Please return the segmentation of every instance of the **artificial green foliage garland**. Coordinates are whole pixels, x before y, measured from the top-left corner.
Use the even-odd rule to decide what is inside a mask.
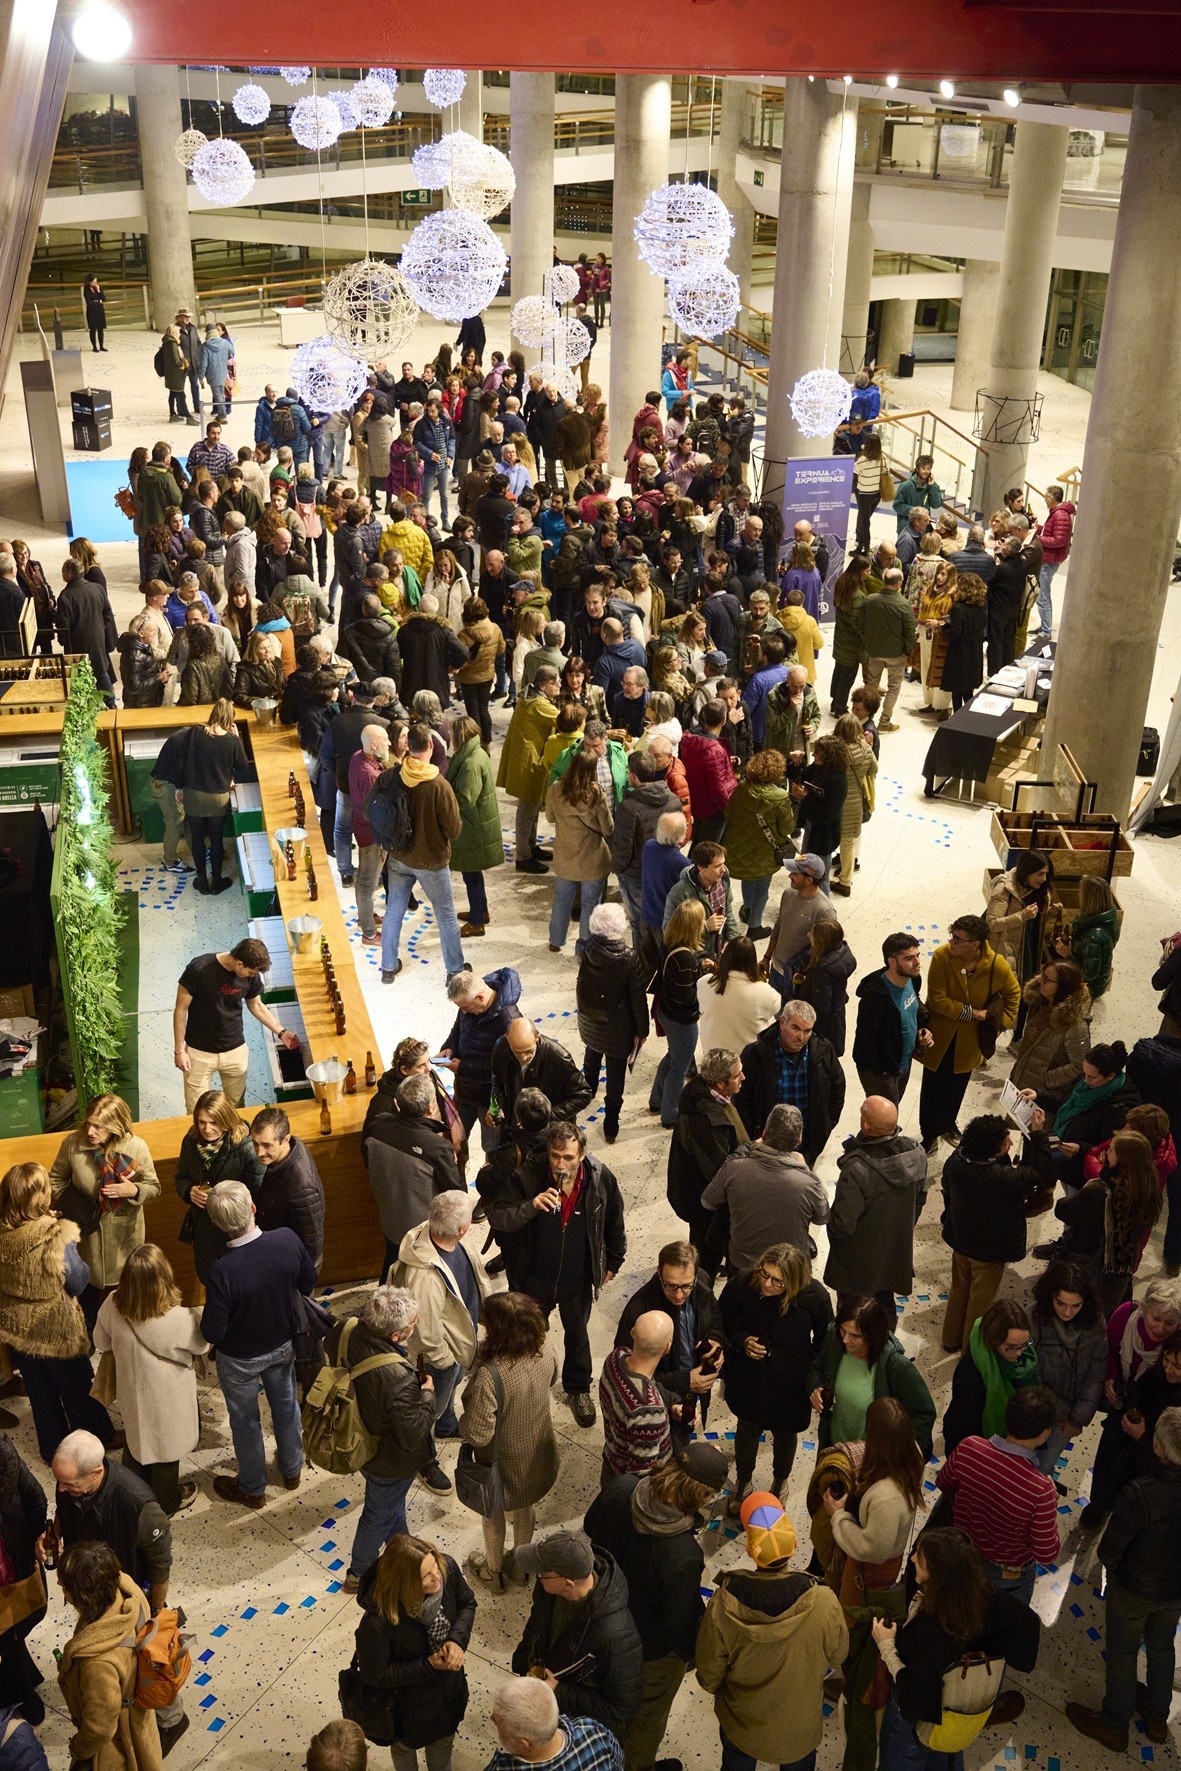
[[[96,721],[105,704],[96,686],[91,664],[85,658],[73,666],[63,724],[60,753],[61,795],[57,842],[65,848],[58,871],[59,890],[57,931],[60,960],[68,982],[72,1014],[73,1053],[79,1114],[93,1097],[116,1090],[124,1039],[118,975],[120,930],[122,922],[116,871],[110,856],[111,837],[105,757],[96,735]]]

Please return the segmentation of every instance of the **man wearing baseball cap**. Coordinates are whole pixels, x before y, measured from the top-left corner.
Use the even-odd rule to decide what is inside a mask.
[[[537,1577],[524,1634],[512,1657],[512,1671],[544,1679],[553,1689],[562,1715],[593,1717],[604,1724],[621,1740],[640,1703],[643,1685],[642,1647],[628,1604],[627,1582],[610,1553],[595,1549],[586,1533],[563,1530],[514,1551],[515,1566]]]
[[[583,1525],[596,1546],[611,1553],[627,1578],[630,1609],[639,1634],[644,1659],[642,1699],[623,1740],[627,1771],[679,1770],[680,1760],[656,1760],[675,1696],[696,1653],[697,1635],[705,1612],[701,1594],[705,1558],[697,1536],[726,1479],[728,1459],[719,1446],[699,1440],[646,1475],[621,1475],[607,1483],[588,1511]]]
[[[754,1771],[758,1759],[781,1766],[781,1771],[811,1771],[823,1731],[823,1681],[829,1667],[840,1666],[848,1650],[848,1631],[840,1604],[833,1592],[806,1573],[791,1571],[788,1561],[797,1547],[793,1528],[777,1498],[767,1491],[751,1494],[740,1509],[753,1570],[732,1569],[720,1573],[696,1641],[696,1674],[702,1689],[713,1694],[721,1739],[723,1771]]]
[[[811,926],[822,918],[835,918],[835,911],[829,896],[820,889],[825,876],[825,864],[822,857],[807,852],[788,859],[788,887],[784,890],[764,958],[769,968],[769,980],[785,997],[795,970],[802,969],[806,960]]]

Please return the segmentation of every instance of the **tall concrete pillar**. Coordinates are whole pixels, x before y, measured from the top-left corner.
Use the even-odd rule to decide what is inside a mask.
[[[774,303],[766,426],[764,494],[774,497],[783,490],[785,459],[829,454],[831,437],[808,438],[799,431],[791,415],[790,394],[801,375],[826,363],[831,370],[839,368],[855,147],[856,105],[829,91],[825,82],[792,77],[786,80]]]
[[[887,375],[896,375],[900,356],[913,350],[916,307],[914,299],[891,299],[883,302],[877,349],[877,362]]]
[[[510,216],[511,295],[514,302],[524,296],[541,296],[543,273],[552,266],[554,235],[554,177],[553,156],[555,93],[553,73],[511,72],[510,77],[510,158],[517,181]],[[513,343],[529,353],[530,348],[514,337]]]
[[[187,175],[173,154],[173,144],[183,128],[177,67],[140,63],[134,69],[138,137],[141,145],[153,321],[158,330],[171,323],[178,308],[187,307],[198,321],[189,220]]]
[[[1122,820],[1127,815],[1181,515],[1181,280],[1176,275],[1176,242],[1181,224],[1181,87],[1140,87],[1135,90],[1098,358],[1082,465],[1082,494],[1071,553],[1043,750],[1048,775],[1058,742],[1068,744],[1088,779],[1098,783],[1098,805]],[[1127,514],[1136,511],[1135,569],[1128,571]]]
[[[871,190],[868,180],[858,179],[852,189],[848,252],[846,262],[845,292],[842,317],[842,369],[853,373],[861,369],[865,360],[865,347],[868,331],[874,251],[873,229],[869,219]]]
[[[974,411],[977,391],[987,385],[991,356],[993,327],[999,285],[1000,267],[998,263],[986,260],[967,260],[964,265],[959,324],[950,405],[955,410]]]
[[[483,113],[482,70],[467,71],[465,89],[458,106],[458,128],[479,140],[483,140]]]
[[[668,78],[620,74],[615,81],[615,144],[612,231],[611,353],[608,403],[613,471],[622,473],[624,451],[630,439],[632,420],[647,392],[660,386],[665,290],[664,280],[651,272],[640,257],[634,234],[635,221],[650,193],[668,182],[671,120],[671,84]]]
[[[1022,121],[1016,125],[988,375],[984,385],[989,393],[1019,402],[1031,400],[1036,392],[1069,130],[1062,126]],[[982,438],[988,451],[983,482],[984,509],[998,509],[1005,490],[1024,481],[1029,442],[1019,404],[1006,410],[996,426],[999,433],[1018,439],[1011,442]]]
[[[720,128],[716,153],[717,175],[717,193],[732,215],[735,225],[735,234],[729,258],[729,266],[738,278],[742,302],[751,305],[751,279],[756,211],[735,176],[735,167],[750,88],[743,82],[727,79],[722,82]]]

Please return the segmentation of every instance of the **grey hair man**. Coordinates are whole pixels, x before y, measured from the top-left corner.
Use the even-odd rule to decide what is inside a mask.
[[[742,1053],[746,1080],[738,1101],[738,1111],[752,1135],[761,1135],[774,1106],[782,1103],[796,1106],[804,1119],[800,1150],[812,1170],[838,1122],[845,1100],[845,1077],[831,1042],[815,1030],[816,1013],[811,1004],[796,999],[785,1002],[777,1022],[758,1036]]]
[[[458,1187],[459,1177],[453,1144],[440,1118],[435,1089],[430,1075],[413,1074],[400,1081],[394,1097],[396,1111],[377,1114],[369,1123],[363,1136],[362,1151],[385,1240],[385,1272],[399,1259],[400,1244],[407,1233],[423,1222],[434,1196]]]
[[[485,1771],[514,1771],[517,1766],[544,1764],[547,1771],[623,1771],[623,1751],[615,1734],[603,1723],[586,1716],[560,1714],[557,1698],[548,1683],[533,1678],[514,1677],[501,1682],[493,1692],[492,1718],[501,1744]]]
[[[808,1259],[815,1257],[809,1227],[828,1221],[828,1205],[825,1190],[798,1150],[803,1136],[803,1116],[795,1105],[781,1103],[772,1107],[759,1139],[738,1149],[726,1160],[704,1192],[701,1203],[712,1212],[727,1206],[729,1214],[728,1259],[731,1271],[752,1271],[766,1249],[778,1243],[789,1243]]]
[[[258,1510],[266,1503],[266,1462],[258,1400],[260,1381],[270,1407],[283,1483],[289,1491],[299,1487],[304,1458],[301,1420],[296,1391],[294,1338],[302,1323],[297,1319],[296,1294],[310,1296],[316,1283],[316,1268],[301,1238],[287,1226],[260,1232],[251,1193],[242,1183],[225,1180],[210,1190],[206,1207],[212,1226],[226,1238],[226,1249],[208,1277],[200,1331],[216,1350],[218,1379],[226,1400],[238,1468],[237,1475],[216,1475],[213,1489],[224,1499]]]

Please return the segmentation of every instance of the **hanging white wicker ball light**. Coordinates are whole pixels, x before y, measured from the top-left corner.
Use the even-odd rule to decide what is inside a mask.
[[[419,304],[435,317],[452,322],[476,315],[487,307],[500,288],[507,264],[505,252],[485,221],[464,211],[451,208],[428,215],[413,231],[402,255],[401,270]]]
[[[309,150],[321,150],[332,146],[338,138],[343,126],[341,112],[331,99],[314,96],[305,96],[297,101],[292,110],[290,123],[292,136],[300,145]]]
[[[240,144],[230,138],[219,137],[208,141],[195,152],[191,168],[195,185],[205,199],[216,206],[230,206],[240,203],[249,193],[255,182],[254,168]]]
[[[472,179],[458,179],[448,182],[446,189],[454,206],[489,219],[501,213],[511,201],[516,187],[515,173],[507,156],[497,149],[487,144],[479,144],[481,148],[479,177]]]
[[[294,88],[305,84],[311,76],[311,66],[295,66],[279,67],[278,71],[283,80],[290,86]]]
[[[340,115],[341,133],[357,129],[361,123],[359,107],[351,89],[341,89],[329,94],[328,98]]]
[[[323,336],[298,346],[294,354],[291,367],[291,382],[305,405],[312,410],[332,413],[352,407],[365,389],[368,377],[365,364],[333,338]]]
[[[547,337],[545,354],[560,363],[574,366],[590,354],[592,346],[589,332],[578,318],[558,318],[552,334],[553,340],[552,345]]]
[[[466,186],[479,181],[484,164],[484,144],[466,131],[450,131],[435,140],[422,144],[412,155],[412,168],[417,182],[426,189],[439,190],[454,186]]]
[[[428,102],[434,107],[442,109],[459,102],[466,87],[466,74],[458,69],[428,69],[423,75],[423,89]]]
[[[511,332],[522,344],[531,349],[540,349],[548,332],[553,328],[556,316],[552,303],[539,296],[526,296],[519,299],[512,308],[510,318]]]
[[[790,397],[792,415],[798,429],[806,436],[830,435],[846,420],[851,409],[853,392],[851,384],[835,370],[820,368],[806,373],[797,381]]]
[[[712,338],[724,333],[733,325],[740,307],[740,291],[738,277],[723,264],[711,264],[671,274],[668,280],[668,298],[670,315],[683,332],[690,336]]]
[[[398,72],[390,68],[371,68],[368,73],[370,78],[379,80],[386,84],[396,96],[400,83]]]
[[[189,128],[182,132],[176,139],[174,146],[175,159],[186,169],[191,169],[196,152],[207,142],[208,138],[204,132],[195,128]]]
[[[389,121],[394,107],[394,93],[384,81],[370,75],[356,83],[352,90],[362,125],[371,128],[381,127]]]
[[[323,311],[326,332],[343,347],[375,357],[402,345],[416,327],[420,310],[401,271],[381,260],[369,258],[345,266],[332,277],[325,288]]]
[[[655,272],[664,277],[693,266],[722,262],[726,258],[734,233],[734,222],[722,201],[707,185],[680,182],[667,184],[650,194],[636,222],[634,231],[641,258]]]
[[[526,370],[526,379],[537,374],[543,386],[548,383],[553,383],[562,399],[574,400],[579,392],[578,380],[568,366],[544,358]]]
[[[574,300],[579,290],[579,282],[577,274],[573,267],[565,264],[551,266],[543,275],[543,293],[553,304],[564,305]]]
[[[236,90],[231,101],[233,110],[240,121],[248,125],[259,125],[266,121],[271,111],[271,101],[264,89],[255,83],[246,82]]]

